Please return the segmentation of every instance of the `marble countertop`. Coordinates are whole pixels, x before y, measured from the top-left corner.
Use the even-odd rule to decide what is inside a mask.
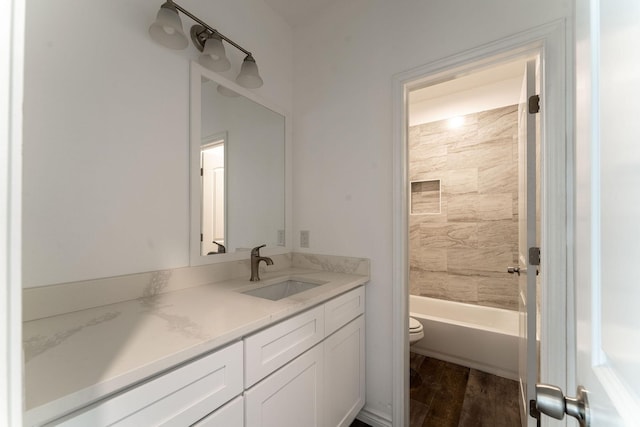
[[[369,278],[364,275],[292,268],[262,275],[262,282],[250,282],[245,279],[237,279],[165,293],[155,293],[152,286],[142,298],[25,322],[23,328],[25,371],[25,387],[26,425],[37,424],[86,405],[114,392],[210,351],[238,340],[255,331],[318,304],[367,282]],[[245,295],[239,292],[277,282],[286,277],[328,282],[323,285],[278,301],[273,301]]]

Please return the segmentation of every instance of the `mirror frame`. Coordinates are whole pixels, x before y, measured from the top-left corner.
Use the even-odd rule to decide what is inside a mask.
[[[291,138],[292,132],[290,114],[283,109],[264,99],[250,91],[206,68],[195,61],[191,61],[190,68],[190,115],[189,160],[190,212],[189,255],[190,265],[194,266],[249,259],[249,252],[242,251],[213,255],[201,255],[200,246],[201,220],[200,173],[201,115],[201,100],[202,76],[230,89],[260,105],[279,114],[284,117],[285,131],[284,151],[285,157],[284,186],[285,204],[284,208],[285,246],[268,246],[262,249],[262,255],[277,255],[291,252],[292,224],[292,178]],[[256,246],[261,244],[265,242],[256,242]]]

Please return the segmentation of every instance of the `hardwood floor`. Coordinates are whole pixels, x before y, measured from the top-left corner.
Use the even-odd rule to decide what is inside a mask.
[[[451,363],[411,353],[410,358],[411,375],[410,406],[410,427],[517,427],[521,426],[518,402],[518,386],[517,382]],[[359,420],[355,420],[350,427],[371,427]]]
[[[410,365],[412,369],[410,399],[410,427],[517,427],[521,426],[518,402],[518,386],[517,382],[451,363],[411,353],[410,358]]]

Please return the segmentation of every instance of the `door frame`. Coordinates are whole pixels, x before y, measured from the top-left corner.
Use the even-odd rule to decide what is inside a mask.
[[[573,213],[573,109],[573,95],[572,48],[569,24],[564,20],[559,20],[474,49],[397,74],[393,78],[393,263],[392,334],[393,403],[392,426],[409,425],[409,401],[408,278],[407,151],[408,91],[413,88],[449,80],[454,76],[534,52],[540,54],[542,91],[541,102],[541,210],[541,244],[543,248],[541,270],[542,286],[540,322],[540,380],[567,389],[567,383],[573,388],[575,381],[575,336],[573,300],[573,249],[572,245]],[[548,418],[541,423],[547,426]]]
[[[9,0],[0,19],[0,127],[2,134],[0,138],[0,182],[0,197],[3,201],[0,205],[0,308],[2,312],[0,318],[0,426],[22,425],[22,374],[23,370],[22,357],[22,317],[21,248],[22,230],[21,218],[22,198],[22,116],[24,69],[24,50],[25,0]]]

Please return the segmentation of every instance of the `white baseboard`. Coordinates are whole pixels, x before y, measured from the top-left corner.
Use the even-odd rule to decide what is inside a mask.
[[[383,413],[364,407],[358,414],[356,418],[361,421],[366,423],[373,427],[392,427],[392,421],[389,414]]]

